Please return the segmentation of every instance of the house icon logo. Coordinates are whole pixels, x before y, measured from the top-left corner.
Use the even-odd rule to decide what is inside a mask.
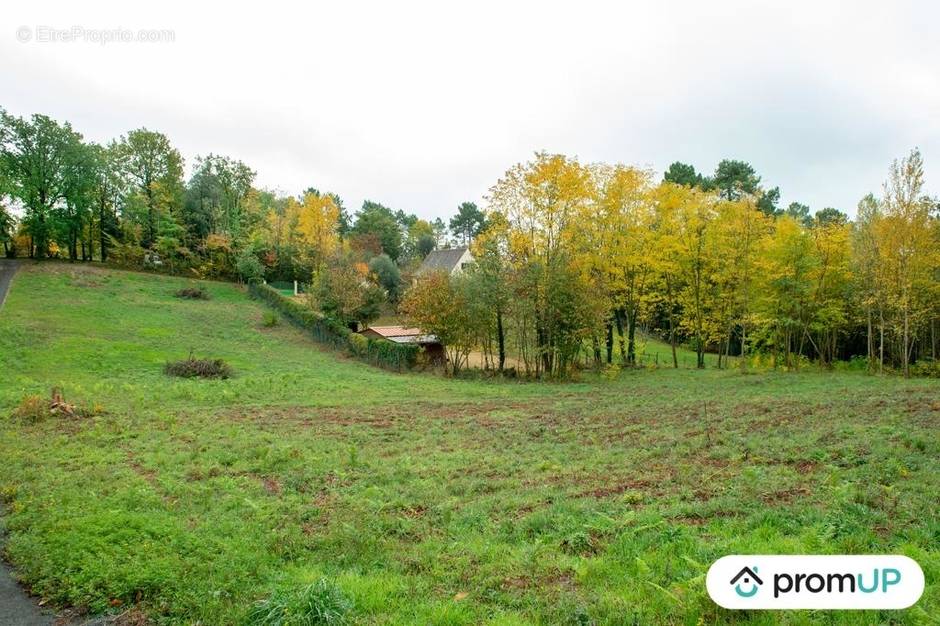
[[[756,594],[763,582],[757,574],[757,566],[752,567],[745,567],[738,572],[730,582],[730,584],[735,586],[735,591],[738,596],[746,598],[752,597]],[[742,589],[743,584],[747,590]]]

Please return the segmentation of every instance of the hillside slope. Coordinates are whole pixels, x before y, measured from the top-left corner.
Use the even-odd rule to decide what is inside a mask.
[[[703,578],[709,562],[731,553],[905,553],[922,563],[929,587],[918,606],[902,612],[838,612],[824,616],[832,624],[919,623],[940,612],[940,522],[935,499],[940,490],[940,389],[939,383],[836,373],[755,373],[663,369],[624,372],[617,380],[565,384],[497,383],[389,373],[321,349],[286,324],[266,329],[261,322],[265,309],[233,285],[205,282],[211,301],[183,301],[172,296],[184,279],[56,264],[25,266],[15,280],[0,319],[0,491],[8,507],[8,556],[34,591],[57,605],[82,606],[95,613],[133,611],[160,623],[240,623],[256,601],[315,582],[348,601],[347,616],[355,624],[809,623],[817,618],[803,613],[733,614],[719,609],[705,596]],[[35,423],[5,418],[27,394],[46,396],[55,385],[69,402],[100,407],[91,417],[51,417]],[[198,356],[227,359],[236,372],[230,380],[180,380],[162,374],[164,361],[186,357],[191,350]]]

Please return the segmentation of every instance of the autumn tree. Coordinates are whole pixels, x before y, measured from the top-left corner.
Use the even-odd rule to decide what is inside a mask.
[[[881,216],[881,206],[879,200],[870,192],[858,203],[856,220],[853,225],[851,238],[852,256],[852,266],[855,302],[864,310],[866,329],[866,342],[868,366],[869,370],[875,369],[876,353],[874,336],[875,310],[878,315],[880,332],[879,353],[878,359],[879,369],[883,369],[884,325],[884,302],[878,295],[880,267],[879,263],[875,227]]]
[[[509,262],[509,224],[501,213],[495,213],[487,220],[485,230],[477,237],[472,248],[475,262],[466,272],[471,297],[482,306],[478,314],[484,332],[482,340],[485,355],[492,355],[495,341],[495,356],[497,369],[501,372],[505,369],[507,351],[506,336],[511,313],[513,273]]]
[[[684,292],[683,281],[684,276],[682,258],[683,250],[680,235],[684,221],[685,205],[693,200],[692,188],[666,181],[662,183],[653,191],[654,203],[656,243],[653,255],[656,285],[653,300],[654,304],[661,309],[666,319],[666,335],[670,345],[673,364],[674,368],[678,368],[677,345],[682,308],[680,295]]]
[[[877,246],[878,262],[883,269],[878,275],[881,291],[887,307],[892,314],[900,364],[905,376],[909,376],[914,345],[918,338],[921,325],[926,324],[931,308],[930,298],[938,264],[938,246],[935,235],[936,231],[931,216],[933,203],[924,191],[923,158],[916,148],[905,158],[893,163],[889,172],[889,177],[884,186],[883,213],[874,223],[874,238]]]
[[[337,248],[339,244],[339,209],[330,195],[321,195],[309,190],[304,196],[302,204],[296,208],[292,206],[289,210],[298,210],[297,228],[300,240],[305,245],[306,253],[311,260],[314,276],[322,270],[324,264]]]
[[[309,305],[345,325],[350,325],[354,322],[367,324],[378,317],[385,300],[384,291],[376,283],[365,264],[357,262],[347,255],[339,253],[330,258],[316,278],[309,296]]]
[[[422,278],[408,290],[401,303],[399,309],[406,322],[437,338],[444,346],[447,356],[447,362],[451,373],[455,375],[466,365],[469,354],[478,341],[478,322],[472,314],[470,301],[467,296],[465,280],[460,277],[452,277],[443,272],[432,272]]]
[[[591,172],[575,160],[559,155],[538,153],[533,161],[512,167],[491,189],[488,198],[491,212],[500,214],[508,225],[508,254],[515,276],[515,295],[518,302],[520,318],[517,325],[522,358],[527,367],[533,364],[536,375],[563,375],[579,351],[583,341],[591,336],[603,319],[605,304],[594,289],[590,260],[578,239],[585,224],[584,218],[595,194]]]
[[[764,280],[761,298],[762,312],[771,335],[771,343],[777,355],[782,352],[785,367],[798,367],[800,350],[795,348],[803,339],[808,325],[809,309],[812,293],[812,273],[817,262],[814,252],[812,238],[797,220],[789,216],[783,216],[776,221],[771,235],[767,240],[761,259],[760,267]]]
[[[712,226],[716,216],[714,195],[694,188],[672,187],[661,200],[669,203],[676,214],[675,260],[681,284],[681,290],[678,295],[683,310],[686,314],[681,321],[681,327],[691,335],[697,355],[696,364],[698,368],[705,368],[704,358],[711,302],[714,259],[711,246]]]
[[[722,357],[722,343],[725,360],[730,354],[730,347],[736,331],[739,331],[741,366],[746,368],[746,360],[749,330],[754,324],[754,304],[759,286],[757,265],[762,245],[769,228],[767,213],[757,207],[752,197],[745,196],[735,201],[722,201],[716,206],[717,214],[713,227],[714,232],[713,245],[715,280],[720,302],[716,308],[719,320],[719,365]]]
[[[813,255],[815,262],[810,278],[812,286],[808,327],[805,337],[812,345],[822,364],[830,365],[836,360],[840,334],[844,332],[849,321],[848,303],[850,299],[851,275],[851,229],[845,222],[838,220],[815,221],[809,231],[813,244]]]
[[[611,310],[620,338],[621,354],[624,365],[636,365],[636,329],[639,318],[650,302],[650,289],[653,284],[654,256],[656,240],[653,228],[655,216],[652,205],[651,188],[652,172],[616,164],[616,166],[595,166],[593,173],[596,178],[597,198],[592,210],[598,236],[591,246],[594,262],[604,275],[603,283],[607,288],[611,302]]]

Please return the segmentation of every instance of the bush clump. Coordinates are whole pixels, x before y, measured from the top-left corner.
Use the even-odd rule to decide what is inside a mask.
[[[278,590],[268,598],[255,604],[250,611],[246,623],[261,626],[336,626],[346,624],[348,615],[352,609],[352,604],[334,583],[322,578],[313,584],[297,589]]]
[[[186,359],[173,362],[167,362],[164,367],[164,373],[171,376],[190,378],[226,379],[232,377],[232,369],[223,359],[197,359],[192,354]]]
[[[917,377],[940,378],[940,360],[926,360],[916,362],[911,368],[911,374]]]
[[[175,296],[182,299],[203,300],[210,300],[210,295],[202,286],[191,286],[179,290],[175,292]]]

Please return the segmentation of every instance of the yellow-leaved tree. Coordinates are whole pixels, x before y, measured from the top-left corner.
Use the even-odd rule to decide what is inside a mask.
[[[725,359],[730,355],[730,348],[735,330],[739,331],[741,366],[746,367],[746,359],[749,328],[754,326],[754,304],[758,288],[757,265],[763,243],[769,232],[771,225],[769,218],[757,208],[754,197],[745,195],[736,200],[719,202],[716,208],[717,216],[714,226],[715,283],[718,294],[718,303],[714,310],[720,334],[718,341],[720,368],[722,356],[722,345]]]
[[[500,215],[507,225],[507,260],[513,276],[514,320],[520,357],[527,371],[532,369],[536,375],[562,376],[578,353],[584,340],[592,336],[602,322],[605,307],[595,288],[591,259],[585,249],[585,231],[591,224],[586,220],[595,192],[590,171],[576,160],[560,155],[537,153],[534,160],[511,168],[491,189],[488,197],[489,211]]]
[[[598,165],[591,168],[596,181],[597,196],[592,213],[585,220],[596,232],[596,237],[589,251],[601,273],[610,303],[610,310],[619,334],[621,357],[624,365],[636,365],[636,329],[638,320],[652,303],[651,290],[655,283],[655,256],[657,244],[654,228],[656,218],[651,184],[652,172],[619,164],[614,166]]]
[[[339,221],[340,211],[331,195],[309,192],[304,195],[303,204],[299,206],[298,229],[301,240],[305,245],[308,258],[310,259],[315,280],[322,270],[327,260],[336,249],[339,244]]]
[[[936,229],[930,214],[933,207],[932,201],[924,192],[923,160],[919,150],[913,150],[908,157],[893,163],[884,190],[881,214],[877,216],[872,225],[879,269],[876,275],[885,305],[891,316],[890,322],[894,331],[898,358],[905,375],[910,376],[910,364],[914,345],[934,306],[931,297],[935,292],[936,276],[940,254],[936,237]]]

